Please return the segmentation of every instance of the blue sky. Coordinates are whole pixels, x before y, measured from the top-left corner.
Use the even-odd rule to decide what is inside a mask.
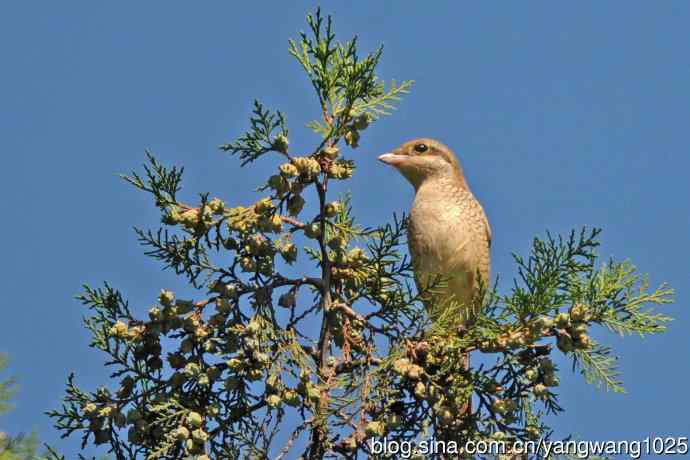
[[[374,225],[385,216],[408,209],[413,191],[394,171],[377,162],[375,156],[413,137],[436,137],[452,147],[460,157],[472,189],[484,205],[494,231],[493,270],[507,283],[515,273],[510,252],[525,253],[534,235],[587,225],[603,227],[601,255],[631,260],[656,283],[667,281],[677,290],[676,303],[667,310],[677,318],[663,337],[620,339],[604,333],[596,336],[617,348],[628,394],[606,394],[586,385],[580,376],[564,372],[560,398],[567,411],[557,422],[558,431],[590,439],[637,439],[652,435],[689,436],[688,361],[690,227],[688,134],[690,125],[690,2],[610,1],[504,3],[383,1],[363,3],[334,1],[323,6],[336,17],[336,32],[343,39],[359,33],[363,49],[386,44],[379,75],[386,79],[416,79],[416,86],[394,115],[371,127],[355,154],[360,171],[348,185],[361,222]],[[85,312],[73,299],[83,283],[112,282],[144,313],[161,287],[177,287],[181,284],[140,251],[131,226],[156,226],[158,218],[147,197],[126,186],[116,175],[140,167],[144,148],[151,148],[163,162],[186,165],[183,197],[189,200],[205,190],[232,203],[247,204],[259,196],[253,191],[278,162],[268,158],[247,171],[215,147],[243,132],[254,96],[287,113],[294,148],[311,147],[317,138],[301,127],[318,113],[308,82],[287,52],[287,39],[305,27],[304,16],[315,2],[180,2],[47,2],[25,1],[0,4],[0,206],[3,261],[0,267],[0,350],[12,356],[11,370],[22,382],[15,412],[0,419],[0,429],[11,432],[36,428],[41,438],[74,454],[78,440],[59,441],[43,411],[58,405],[66,375],[74,370],[81,385],[91,389],[107,377],[100,355],[87,349],[88,337],[79,321]]]

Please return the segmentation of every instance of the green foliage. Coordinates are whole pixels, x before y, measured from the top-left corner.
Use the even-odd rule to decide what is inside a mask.
[[[135,172],[133,172],[131,177],[127,176],[121,176],[129,183],[142,190],[146,191],[155,195],[157,199],[156,205],[162,208],[177,203],[176,195],[180,189],[180,185],[184,168],[179,168],[173,167],[169,169],[159,163],[151,151],[146,150],[146,154],[149,164],[144,164],[145,179]]]
[[[91,312],[84,325],[92,334],[91,346],[105,353],[113,382],[92,391],[81,390],[70,375],[63,406],[49,413],[64,436],[81,435],[83,445],[103,445],[118,459],[153,458],[297,458],[320,459],[326,457],[362,458],[368,454],[368,438],[380,436],[401,440],[417,440],[429,436],[444,440],[525,439],[551,436],[543,415],[563,411],[558,402],[559,371],[550,357],[558,348],[589,381],[615,391],[623,390],[611,350],[593,340],[589,331],[596,326],[622,334],[657,334],[670,319],[647,306],[669,302],[672,292],[664,285],[652,292],[630,264],[612,261],[597,269],[598,229],[573,232],[567,237],[535,238],[527,258],[515,255],[518,276],[508,294],[486,285],[475,299],[476,320],[468,326],[462,318],[467,306],[433,301],[446,282],[442,276],[423,293],[414,288],[414,272],[405,251],[406,216],[397,217],[373,229],[359,226],[348,196],[329,198],[329,182],[352,178],[356,161],[343,155],[358,146],[363,131],[389,111],[412,82],[385,86],[375,74],[382,49],[359,58],[356,38],[344,43],[336,42],[331,20],[317,12],[306,17],[310,29],[288,47],[311,81],[321,108],[320,119],[307,125],[322,136],[310,155],[296,156],[291,152],[284,115],[255,102],[249,131],[220,148],[238,157],[243,167],[272,151],[282,162],[259,190],[265,195],[254,203],[231,205],[202,193],[197,203],[183,203],[179,196],[183,168],[165,167],[149,152],[143,175],[133,173],[124,180],[152,196],[161,213],[162,229],[135,230],[147,253],[200,290],[198,299],[179,299],[172,290],[162,289],[143,319],[118,290],[107,284],[98,289],[86,286],[79,299]],[[305,254],[310,275],[295,276],[293,264]],[[485,354],[486,363],[472,368],[466,360],[470,352]],[[305,202],[315,203],[315,215],[305,215]],[[288,433],[288,442],[278,443],[279,433]]]
[[[330,139],[337,141],[342,136],[348,136],[348,145],[357,146],[358,130],[365,128],[372,121],[392,110],[402,94],[407,93],[412,85],[410,80],[398,85],[393,81],[388,89],[375,75],[375,70],[380,60],[383,50],[382,46],[362,59],[358,58],[357,37],[344,43],[337,43],[332,28],[332,19],[329,15],[325,20],[318,9],[314,15],[308,15],[307,20],[311,35],[301,32],[299,42],[291,39],[289,51],[300,63],[310,79],[319,100],[323,115],[324,121],[314,120],[307,125],[312,129],[324,136],[324,142]]]
[[[10,401],[16,390],[15,387],[15,379],[11,378],[7,378],[7,379],[0,381],[0,415],[1,415],[9,411],[12,407]],[[0,371],[4,370],[8,364],[8,359],[7,355],[0,353]]]
[[[240,137],[237,141],[222,145],[220,148],[233,154],[238,154],[243,166],[255,160],[265,153],[272,151],[281,152],[285,152],[288,146],[286,140],[288,135],[288,131],[285,125],[286,121],[284,115],[279,111],[273,113],[269,110],[265,109],[261,103],[255,100],[254,103],[254,116],[250,117],[251,130]],[[273,134],[277,128],[280,132],[275,138]]]
[[[0,460],[40,460],[37,453],[38,441],[35,434],[27,435],[19,434],[21,435],[11,436],[4,432],[0,431]],[[7,378],[0,381],[0,415],[6,414],[12,409],[11,400],[16,392],[16,382],[14,378]],[[0,353],[0,372],[4,371],[8,364],[8,358],[6,354]]]
[[[40,460],[44,457],[40,457],[37,453],[38,447],[38,440],[35,434],[29,435],[28,436],[20,435],[14,437],[10,437],[4,434],[0,434],[0,460]]]

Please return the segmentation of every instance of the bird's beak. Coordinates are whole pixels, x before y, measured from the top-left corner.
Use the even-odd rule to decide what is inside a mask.
[[[391,153],[386,153],[379,156],[377,159],[384,163],[392,166],[396,166],[400,164],[406,160],[406,155],[403,155]]]

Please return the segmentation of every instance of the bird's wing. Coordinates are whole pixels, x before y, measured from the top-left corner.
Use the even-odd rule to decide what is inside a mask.
[[[485,212],[481,204],[476,199],[473,195],[470,208],[475,224],[484,227],[480,230],[483,231],[489,248],[491,247],[492,241],[492,231]]]
[[[492,231],[489,223],[483,208],[482,209],[482,214],[485,230],[488,246],[491,247],[492,241]]]

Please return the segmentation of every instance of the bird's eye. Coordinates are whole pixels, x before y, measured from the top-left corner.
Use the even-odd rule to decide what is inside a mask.
[[[429,150],[428,146],[425,144],[422,143],[420,144],[415,145],[414,150],[419,153],[423,153]]]

